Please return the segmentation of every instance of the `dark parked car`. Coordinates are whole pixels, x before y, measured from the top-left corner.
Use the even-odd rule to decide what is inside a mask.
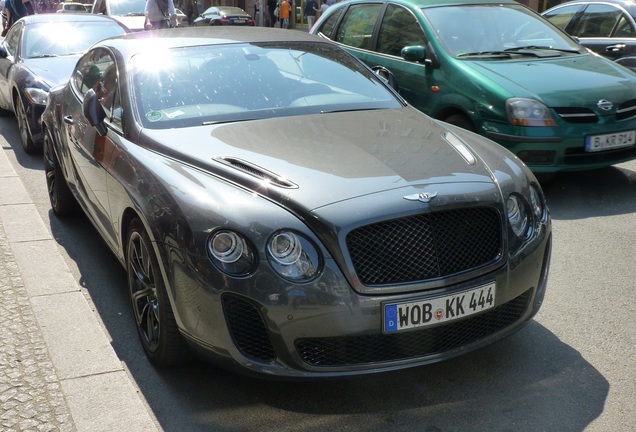
[[[104,16],[91,16],[87,14],[39,14],[26,17],[15,23],[0,44],[0,114],[15,113],[18,123],[22,145],[28,154],[41,149],[42,134],[39,122],[49,89],[67,81],[80,55],[94,43],[105,38],[126,33],[127,29],[118,22]]]
[[[599,168],[636,158],[636,75],[608,60],[593,54],[527,7],[513,0],[496,1],[488,0],[354,0],[331,5],[310,31],[333,40],[372,67],[381,66],[389,69],[396,77],[400,92],[411,104],[434,117],[479,133],[510,149],[536,173],[547,176],[560,171]]]
[[[213,26],[230,25],[251,26],[255,26],[255,21],[249,14],[239,7],[225,6],[214,6],[207,9],[198,17],[193,22],[193,26]]]
[[[581,44],[602,55],[629,67],[636,68],[636,23],[634,18],[636,14],[636,3],[630,0],[605,0],[601,1],[577,0],[563,3],[546,11],[541,14],[554,24],[571,35],[576,37]]]
[[[125,268],[140,340],[151,361],[160,366],[182,362],[186,343],[219,362],[269,376],[308,377],[348,375],[398,369],[439,361],[479,348],[514,332],[537,313],[544,299],[551,251],[551,222],[542,191],[531,171],[508,151],[481,136],[432,119],[410,106],[363,64],[331,42],[305,33],[266,28],[211,27],[136,33],[99,42],[80,59],[68,84],[51,91],[43,118],[45,170],[53,213],[62,216],[73,211],[77,201]]]

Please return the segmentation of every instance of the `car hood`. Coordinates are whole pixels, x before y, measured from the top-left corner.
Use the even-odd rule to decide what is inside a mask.
[[[448,130],[441,123],[424,116],[413,108],[400,109],[311,115],[278,118],[182,129],[156,130],[143,130],[141,140],[147,146],[168,156],[225,178],[284,205],[294,203],[306,211],[333,203],[394,189],[445,183],[494,183],[492,171],[485,160],[477,157],[477,153],[483,154],[495,164],[501,164],[508,154],[506,150],[478,135],[454,129],[461,136],[475,159],[473,164],[468,163],[457,150],[441,137]]]
[[[633,98],[633,91],[636,80],[634,73],[610,61],[591,54],[582,55],[524,61],[465,61],[468,67],[485,76],[487,81],[494,82],[506,89],[510,97],[531,97],[542,101],[552,107],[582,106],[595,105],[601,98],[616,102]]]
[[[34,76],[38,77],[39,80],[44,83],[50,88],[54,87],[60,84],[67,82],[80,56],[79,53],[78,55],[55,57],[48,58],[26,59],[24,62],[24,66],[28,68]]]

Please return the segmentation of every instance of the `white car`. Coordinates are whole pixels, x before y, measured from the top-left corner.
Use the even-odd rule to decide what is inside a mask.
[[[119,21],[132,31],[144,31],[145,15],[145,4],[146,0],[96,0],[93,4],[92,13],[95,14],[101,14],[109,16]]]

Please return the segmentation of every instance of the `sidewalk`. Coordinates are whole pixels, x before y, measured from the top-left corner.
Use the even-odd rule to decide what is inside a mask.
[[[40,216],[5,153],[13,150],[3,142],[4,148],[0,153],[0,432],[25,431],[47,432],[52,431],[104,432],[123,431],[159,431],[156,422],[115,353],[105,332],[62,258],[50,231]]]

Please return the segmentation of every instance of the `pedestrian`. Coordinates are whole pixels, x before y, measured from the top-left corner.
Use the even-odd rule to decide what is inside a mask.
[[[321,11],[320,13],[321,15],[325,13],[329,6],[327,2],[327,0],[322,0],[322,2],[320,10]]]
[[[275,13],[275,12],[277,5],[277,1],[275,0],[267,0],[267,9],[269,20],[270,20],[269,25],[271,27],[275,27],[277,21],[277,17]]]
[[[192,26],[195,18],[194,13],[194,8],[193,3],[192,5],[193,0],[186,0],[185,11],[186,17],[187,15],[188,23],[191,27]]]
[[[291,10],[290,5],[288,1],[286,0],[282,0],[280,4],[279,9],[280,28],[282,28],[289,29],[290,8]]]
[[[144,30],[152,30],[172,27],[176,27],[177,24],[176,19],[176,9],[173,0],[147,0],[145,7],[145,17]]]
[[[311,30],[315,21],[316,13],[320,11],[317,6],[316,0],[306,0],[305,6],[304,13],[305,18],[308,25],[308,29]]]
[[[13,24],[21,18],[28,15],[28,12],[22,0],[6,0],[5,5],[7,20],[7,25],[3,31],[4,34],[10,29]]]

